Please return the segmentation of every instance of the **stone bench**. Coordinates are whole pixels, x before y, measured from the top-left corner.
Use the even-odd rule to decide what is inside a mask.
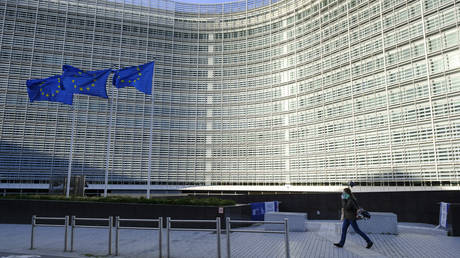
[[[264,220],[267,221],[284,221],[284,217],[288,219],[288,230],[294,232],[304,232],[306,229],[305,225],[307,218],[307,213],[284,212],[269,212],[265,213]],[[264,224],[265,230],[280,231],[284,231],[284,224]]]
[[[370,212],[371,218],[367,220],[362,219],[357,221],[358,227],[365,233],[369,233],[392,234],[398,234],[397,219],[397,215],[393,213],[383,212]],[[342,222],[336,224],[336,232],[341,233],[342,226]],[[352,226],[350,224],[348,232],[354,233]]]

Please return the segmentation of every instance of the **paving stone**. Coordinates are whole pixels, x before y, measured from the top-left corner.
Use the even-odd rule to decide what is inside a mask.
[[[307,232],[289,232],[290,256],[299,258],[308,257],[343,258],[366,257],[412,257],[416,258],[427,257],[459,257],[460,251],[460,237],[451,237],[438,234],[430,234],[430,228],[424,232],[419,226],[417,231],[409,230],[410,224],[405,223],[398,235],[380,234],[368,234],[375,245],[370,249],[365,248],[366,242],[358,235],[349,233],[344,247],[340,249],[332,245],[340,239],[339,232],[335,232],[335,221],[308,221],[307,226]],[[0,252],[58,256],[63,257],[84,257],[89,254],[103,256],[107,255],[107,229],[91,229],[81,228],[76,230],[75,253],[63,252],[63,228],[36,228],[36,250],[27,250],[30,246],[30,225],[22,225],[0,224]],[[231,257],[246,258],[246,257],[263,258],[271,257],[276,258],[285,258],[285,247],[284,234],[249,233],[233,232],[231,236]],[[198,258],[217,257],[217,239],[215,233],[207,232],[173,231],[171,235],[171,257],[182,258]],[[158,231],[148,231],[120,230],[120,257],[159,257],[158,238]],[[221,236],[222,257],[227,257],[225,231]],[[166,232],[163,232],[163,257],[166,257]],[[249,228],[256,230],[264,230],[264,225],[256,225]],[[113,241],[115,241],[115,231],[113,231]],[[112,250],[115,255],[115,244]]]

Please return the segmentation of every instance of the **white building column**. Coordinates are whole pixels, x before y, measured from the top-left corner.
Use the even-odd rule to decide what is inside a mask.
[[[208,186],[212,184],[212,157],[213,159],[212,151],[214,147],[212,144],[212,135],[208,134],[206,134],[206,151],[205,174],[205,185]],[[213,130],[213,110],[209,107],[206,112],[206,130],[209,131]],[[213,96],[208,94],[206,102],[209,106],[213,104]],[[213,89],[213,83],[209,82],[207,86],[208,91],[212,91]],[[213,76],[213,71],[208,71],[208,78],[212,78]]]

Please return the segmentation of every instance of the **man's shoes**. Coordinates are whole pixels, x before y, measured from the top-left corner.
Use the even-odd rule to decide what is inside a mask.
[[[335,246],[339,248],[342,248],[344,246],[339,243],[334,243],[334,247]]]
[[[366,248],[368,249],[372,247],[373,246],[373,242],[368,242]]]

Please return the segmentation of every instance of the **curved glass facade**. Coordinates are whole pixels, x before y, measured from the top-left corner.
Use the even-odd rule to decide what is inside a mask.
[[[78,1],[56,0],[5,0],[0,2],[0,178],[4,184],[48,182],[49,178],[67,175],[73,117],[76,125],[72,156],[72,175],[84,175],[91,184],[102,184],[108,167],[110,185],[145,185],[150,165],[152,185],[219,186],[221,190],[234,185],[246,190],[259,186],[339,186],[351,181],[370,186],[460,186],[460,2],[453,0],[347,0],[252,0],[219,4],[187,4],[166,0],[86,0]],[[59,74],[63,63],[87,70],[105,69],[113,65],[123,67],[145,63],[156,60],[153,96],[146,96],[132,88],[116,89],[108,85],[109,100],[75,94],[73,109],[61,104],[42,102],[29,103],[24,80]]]

